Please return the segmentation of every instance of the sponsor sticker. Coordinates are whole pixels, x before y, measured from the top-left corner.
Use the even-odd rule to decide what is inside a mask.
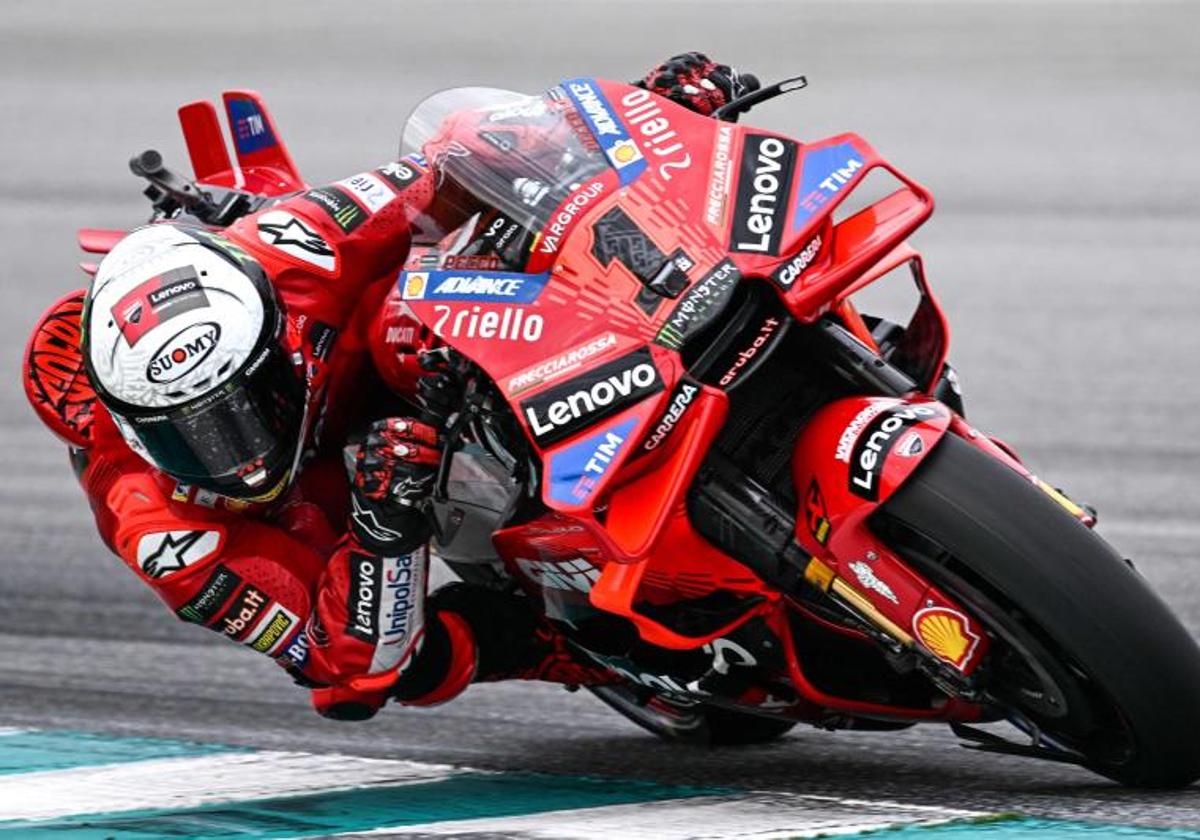
[[[248,637],[247,645],[258,652],[267,654],[280,645],[292,628],[298,624],[298,617],[279,604],[275,604]]]
[[[198,593],[176,611],[177,616],[188,623],[206,624],[211,620],[218,610],[229,598],[242,582],[238,575],[223,565],[218,565],[206,581]]]
[[[138,541],[136,552],[137,561],[145,576],[157,579],[171,574],[205,559],[216,551],[220,542],[220,533],[216,531],[190,530],[174,530],[144,534]]]
[[[514,396],[530,389],[558,379],[579,369],[585,362],[603,355],[617,345],[617,339],[615,333],[607,332],[557,356],[542,361],[509,378],[507,385],[508,395]]]
[[[873,569],[862,560],[849,563],[849,569],[855,576],[861,586],[867,590],[877,594],[894,604],[898,605],[899,601],[891,587],[876,575]]]
[[[746,134],[740,162],[736,201],[734,210],[730,248],[738,252],[777,255],[787,212],[797,147],[794,142],[773,136]]]
[[[401,271],[399,281],[403,300],[466,301],[484,303],[528,304],[535,302],[551,278],[549,273],[529,274],[514,272],[466,272],[458,270],[415,271]]]
[[[400,160],[390,162],[378,168],[376,172],[389,183],[398,192],[402,192],[418,180],[427,170],[422,166],[411,156],[406,156]]]
[[[423,630],[423,616],[418,608],[426,587],[425,578],[426,566],[423,555],[410,554],[381,559],[382,583],[380,594],[378,645],[372,659],[370,673],[391,669],[402,663],[402,657],[413,649],[406,644],[418,638]]]
[[[434,308],[433,330],[437,336],[444,338],[487,339],[533,343],[541,339],[545,325],[544,317],[536,313],[531,313],[522,306],[508,306],[484,308],[478,305],[466,308],[437,303]]]
[[[349,619],[346,629],[347,634],[363,642],[374,643],[379,637],[380,592],[383,570],[383,559],[369,554],[351,552],[349,560],[349,585],[347,606]]]
[[[574,78],[562,82],[562,88],[577,111],[583,118],[589,130],[613,168],[617,171],[622,185],[626,185],[636,180],[647,168],[645,157],[601,90],[595,79],[587,78]]]
[[[202,322],[190,325],[178,332],[161,345],[152,355],[145,371],[146,378],[151,382],[162,384],[172,383],[182,378],[204,362],[217,346],[221,335],[220,326],[214,322]]]
[[[307,663],[310,652],[310,646],[307,632],[302,628],[290,641],[285,644],[283,653],[278,658],[282,660],[286,660],[295,668],[302,670]]]
[[[636,425],[636,419],[629,419],[599,432],[553,455],[548,469],[550,481],[549,495],[552,500],[567,504],[579,504],[587,501],[624,450]]]
[[[265,594],[248,583],[236,596],[227,610],[213,627],[231,638],[242,640],[255,625],[270,599]]]
[[[674,430],[681,419],[700,392],[700,385],[684,377],[678,383],[669,400],[666,410],[642,445],[642,450],[648,452],[657,449],[669,436]]]
[[[849,488],[852,493],[871,502],[879,499],[879,485],[883,467],[889,453],[907,428],[927,420],[941,416],[941,412],[932,406],[924,405],[902,405],[886,409],[872,420],[858,435],[849,459]]]
[[[367,217],[366,212],[345,192],[335,187],[329,186],[311,190],[302,196],[305,200],[315,204],[328,214],[343,232],[349,233],[356,229]]]
[[[644,89],[636,88],[621,96],[622,116],[626,125],[641,136],[641,144],[651,154],[655,170],[660,178],[669,182],[677,172],[690,168],[693,159],[670,122],[670,112],[664,108],[664,99]]]
[[[593,425],[662,390],[664,386],[648,348],[643,347],[607,363],[603,364],[521,403],[521,411],[536,443],[543,447],[566,438],[586,427]]]
[[[208,298],[194,266],[183,266],[149,278],[121,297],[111,309],[110,314],[126,342],[131,346],[135,345],[147,332],[176,316],[209,305]]]
[[[589,593],[600,576],[600,570],[582,557],[564,560],[534,560],[517,557],[515,562],[525,576],[543,588],[570,592]]]
[[[826,545],[830,536],[831,527],[828,517],[826,504],[816,478],[812,479],[806,492],[804,500],[806,525],[810,533],[819,545]]]
[[[239,155],[250,154],[276,145],[276,140],[264,115],[255,100],[234,98],[227,101],[228,114],[233,131],[235,147]]]
[[[822,244],[822,237],[818,234],[791,260],[775,272],[772,276],[776,283],[785,291],[790,290],[795,283],[814,262],[820,251]]]
[[[571,194],[550,219],[538,240],[537,251],[548,254],[556,253],[564,236],[570,231],[574,223],[597,198],[603,194],[606,186],[604,180],[595,180]]]
[[[372,173],[364,172],[335,183],[342,187],[371,213],[377,212],[397,197],[396,193],[386,185],[384,181]]]
[[[958,611],[944,607],[931,607],[918,611],[913,618],[914,636],[932,653],[960,670],[969,662],[980,641],[980,636],[972,629],[969,618]]]
[[[835,195],[850,184],[864,172],[864,156],[852,143],[848,142],[820,149],[806,149],[801,162],[801,176],[797,205],[793,214],[793,229],[798,230]]]
[[[758,356],[762,349],[771,343],[781,334],[780,329],[784,322],[772,316],[768,316],[762,323],[755,337],[748,346],[738,352],[731,365],[719,381],[720,387],[729,387],[743,373],[746,367]]]
[[[735,128],[732,124],[717,122],[716,136],[709,169],[710,175],[705,197],[705,222],[720,233],[724,233],[732,182],[732,147]]]
[[[677,350],[682,348],[690,337],[702,330],[719,314],[731,297],[741,276],[735,264],[728,258],[715,267],[692,287],[678,302],[667,317],[654,341],[665,347]]]
[[[270,211],[258,217],[257,222],[258,232],[260,240],[293,258],[329,272],[334,272],[336,262],[335,253],[329,244],[315,231],[310,228],[297,217],[285,211]]]

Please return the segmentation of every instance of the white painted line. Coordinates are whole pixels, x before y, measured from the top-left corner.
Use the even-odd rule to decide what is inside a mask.
[[[59,818],[74,815],[146,809],[185,808],[218,803],[354,788],[369,785],[398,785],[437,781],[463,772],[446,765],[422,764],[414,762],[291,752],[264,751],[150,760],[113,765],[93,766],[0,776],[0,820],[31,820]]]
[[[779,792],[756,791],[747,794],[681,799],[581,809],[552,811],[515,817],[447,821],[372,830],[343,836],[396,835],[445,836],[498,836],[536,840],[610,840],[615,837],[637,837],[641,840],[723,840],[727,838],[748,838],[758,840],[840,835],[905,825],[932,825],[958,819],[984,817],[986,813],[937,807]]]
[[[30,730],[18,728],[0,727],[0,737],[13,735],[24,734]]]

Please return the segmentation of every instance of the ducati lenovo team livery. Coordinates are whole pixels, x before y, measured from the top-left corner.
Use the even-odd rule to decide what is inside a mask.
[[[442,91],[409,117],[398,162],[313,190],[302,181],[259,97],[243,90],[224,94],[237,162],[229,161],[213,106],[194,102],[179,111],[196,181],[169,172],[153,152],[132,161],[156,207],[155,224],[134,232],[82,230],[82,247],[105,254],[89,291],[67,295],[44,316],[28,346],[25,387],[41,418],[67,442],[106,543],[180,615],[277,659],[333,718],[366,718],[388,700],[426,704],[451,699],[473,681],[525,677],[586,686],[620,713],[665,739],[737,744],[772,740],[796,725],[884,730],[943,721],[972,748],[1076,763],[1131,786],[1176,787],[1200,778],[1200,649],[1136,571],[1092,530],[1096,514],[1033,474],[1012,449],[969,424],[948,356],[948,327],[918,254],[904,240],[932,214],[932,196],[853,133],[807,143],[735,120],[754,105],[805,86],[802,77],[764,87],[695,53],[675,58],[635,85],[584,77],[565,80],[538,97],[479,87]],[[907,275],[920,301],[905,324],[860,311],[851,298],[883,277]],[[425,597],[429,544],[461,580]],[[1022,738],[977,726],[1007,720]]]

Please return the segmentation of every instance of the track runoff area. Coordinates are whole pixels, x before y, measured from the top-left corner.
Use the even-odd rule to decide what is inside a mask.
[[[578,838],[777,838],[843,836],[913,838],[1106,837],[1200,840],[1200,831],[1127,827],[1080,822],[1036,820],[1018,816],[885,801],[810,795],[794,792],[680,785],[529,773],[480,771],[464,767],[332,754],[264,750],[163,739],[121,737],[68,731],[0,729],[0,840],[4,838],[223,838],[231,837],[296,838],[339,836]]]

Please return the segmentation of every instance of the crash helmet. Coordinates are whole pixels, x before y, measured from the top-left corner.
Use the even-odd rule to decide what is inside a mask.
[[[276,497],[290,482],[303,436],[306,390],[301,368],[285,346],[286,316],[261,265],[229,240],[202,229],[158,223],[136,230],[118,243],[99,265],[88,295],[84,317],[83,356],[92,385],[131,448],[158,469],[182,482],[235,499],[265,501]]]

